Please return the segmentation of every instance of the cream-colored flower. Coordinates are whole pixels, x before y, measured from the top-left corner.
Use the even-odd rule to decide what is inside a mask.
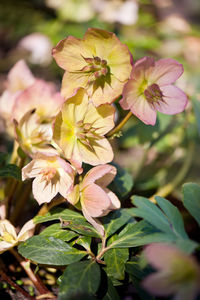
[[[59,147],[63,150],[65,157],[69,160],[78,168],[80,168],[83,162],[92,165],[104,164],[112,161],[113,157],[113,152],[110,144],[104,135],[114,127],[114,114],[115,110],[110,104],[106,104],[96,107],[89,101],[86,91],[82,88],[80,88],[73,97],[69,98],[64,104],[59,114],[57,115],[54,127],[53,139]]]
[[[18,235],[17,236],[16,231],[13,225],[7,220],[0,220],[0,253],[2,253],[10,249],[19,244],[19,242],[20,242],[24,241],[32,236],[34,231],[35,225],[33,222],[33,220],[29,220],[22,228]]]
[[[28,178],[34,178],[32,188],[33,196],[39,204],[50,202],[59,192],[65,199],[67,195],[73,187],[75,173],[71,166],[65,160],[60,158],[58,155],[52,154],[37,153],[37,154],[33,156],[33,160],[27,165],[22,169],[22,179],[24,180]]]

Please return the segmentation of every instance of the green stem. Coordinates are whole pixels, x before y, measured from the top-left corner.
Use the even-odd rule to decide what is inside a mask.
[[[37,216],[42,216],[46,214],[48,212],[54,207],[62,203],[68,201],[65,198],[61,197],[57,198],[59,199],[55,199],[53,200],[48,204],[45,203],[41,208],[37,214]]]
[[[192,140],[189,144],[187,153],[185,158],[184,163],[181,168],[179,172],[175,177],[172,182],[169,183],[163,187],[159,189],[158,190],[149,200],[155,203],[156,203],[155,196],[165,197],[168,195],[182,182],[189,170],[192,162],[195,148],[195,145],[193,141]]]
[[[111,138],[112,137],[122,129],[122,128],[130,118],[133,114],[132,113],[130,110],[128,113],[121,121],[116,127],[109,132],[108,133],[106,136]]]

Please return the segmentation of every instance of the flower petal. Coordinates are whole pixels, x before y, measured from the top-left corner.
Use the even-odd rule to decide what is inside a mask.
[[[140,59],[134,63],[131,73],[131,79],[133,79],[137,81],[140,81],[147,80],[149,76],[154,68],[155,64],[155,60],[151,57],[147,57],[147,56]]]
[[[166,85],[168,85],[175,82],[182,74],[184,70],[182,64],[179,64],[176,60],[169,58],[165,59],[161,59],[155,62],[155,65],[148,77],[148,80],[153,83],[156,83],[161,86]]]
[[[32,219],[28,221],[22,228],[18,235],[17,239],[20,241],[24,241],[29,238],[33,235],[36,224],[35,225]]]
[[[13,238],[14,239],[16,240],[17,238],[17,233],[16,235],[15,227],[7,220],[0,220],[0,236],[1,236],[5,235],[3,234],[6,233],[10,234]]]
[[[91,223],[94,228],[99,232],[101,236],[104,236],[105,233],[103,225],[100,222],[100,221],[91,217],[84,205],[84,203],[82,203],[82,211],[84,216],[87,220],[90,224]]]
[[[38,203],[40,205],[44,203],[48,203],[56,196],[59,191],[59,182],[55,182],[54,184],[50,181],[51,182],[47,182],[42,179],[42,176],[37,176],[33,181],[32,189],[33,195],[35,199]]]
[[[185,109],[188,102],[188,99],[186,95],[182,90],[175,86],[171,85],[167,86],[163,86],[162,85],[161,90],[164,96],[163,95],[163,100],[165,101],[160,101],[154,105],[157,110],[162,113],[172,115],[182,112]]]
[[[121,203],[118,198],[113,192],[106,188],[104,188],[104,190],[107,194],[111,201],[110,210],[119,209],[121,207]]]
[[[0,241],[0,254],[1,254],[6,251],[14,247],[15,245],[16,244],[12,244],[4,241]]]
[[[103,165],[97,166],[91,169],[85,176],[83,181],[81,185],[81,189],[85,188],[88,185],[95,183],[100,186],[105,187],[111,183],[114,178],[117,172],[116,168],[114,166],[105,164],[107,165]]]
[[[74,96],[73,95],[79,87],[86,88],[88,83],[88,77],[85,73],[77,72],[71,72],[66,71],[64,74],[62,81],[61,93],[64,98],[66,99],[72,96]]]

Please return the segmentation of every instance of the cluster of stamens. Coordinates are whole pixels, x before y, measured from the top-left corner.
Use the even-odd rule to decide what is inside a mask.
[[[77,131],[76,135],[77,137],[80,141],[91,149],[94,150],[91,144],[90,139],[96,139],[98,136],[99,135],[94,132],[98,129],[96,128],[94,128],[91,123],[85,123],[81,120],[76,123],[76,131]]]
[[[54,168],[52,167],[48,167],[42,170],[41,170],[40,174],[44,177],[41,177],[46,181],[50,181],[56,174],[57,170]]]
[[[93,75],[94,77],[94,79],[96,79],[102,76],[107,76],[105,75],[109,72],[108,71],[107,61],[103,59],[101,59],[97,56],[96,56],[92,58],[87,58],[83,57],[83,58],[87,64],[86,66],[81,69],[81,72],[89,73]]]
[[[154,103],[160,101],[162,101],[163,94],[158,85],[154,83],[155,84],[153,84],[149,86],[145,89],[144,93],[146,100],[150,102],[150,103]]]

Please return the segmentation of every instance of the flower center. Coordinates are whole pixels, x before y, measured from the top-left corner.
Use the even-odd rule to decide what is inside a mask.
[[[93,140],[97,138],[98,136],[95,132],[95,131],[97,128],[92,127],[92,124],[90,123],[85,123],[81,120],[76,123],[76,135],[79,140],[84,144],[93,150],[93,148],[91,144],[91,140]]]
[[[152,103],[156,102],[161,101],[163,96],[162,92],[157,84],[153,83],[155,84],[153,84],[149,86],[145,89],[144,93],[146,100]]]
[[[15,238],[9,233],[8,232],[4,232],[2,236],[2,238],[4,241],[12,244],[16,242]]]
[[[48,167],[46,168],[42,170],[41,170],[40,174],[42,174],[44,180],[46,181],[50,181],[56,174],[57,170],[55,168],[51,167]]]
[[[85,61],[88,64],[80,71],[87,73],[93,74],[94,78],[94,80],[102,76],[107,76],[105,75],[109,72],[108,71],[107,61],[98,57],[99,56],[96,56],[92,58],[87,58],[83,57]]]

